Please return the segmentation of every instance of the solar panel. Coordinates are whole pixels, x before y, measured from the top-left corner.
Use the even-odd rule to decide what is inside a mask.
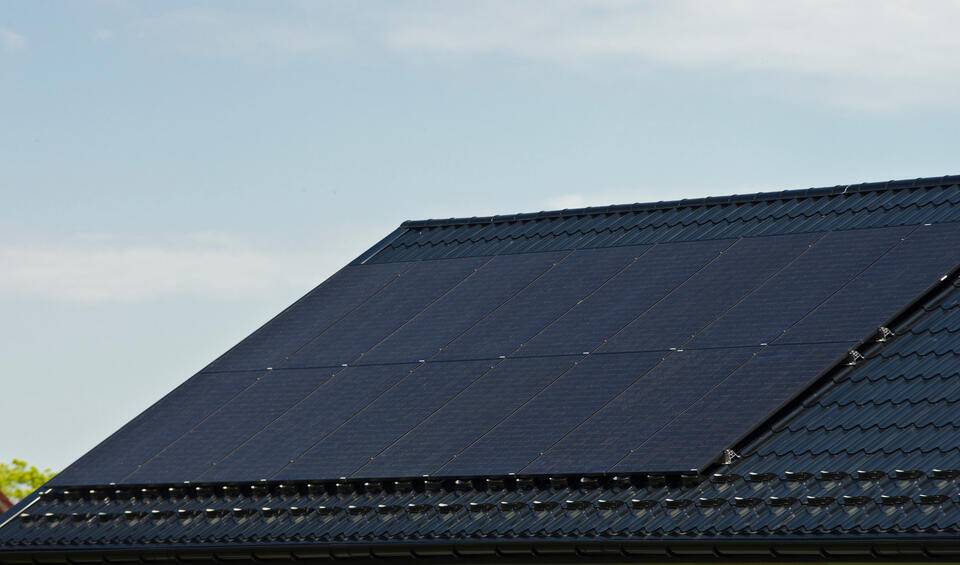
[[[440,349],[542,274],[566,254],[558,252],[498,256],[482,266],[478,271],[458,285],[371,350],[364,354],[358,362],[365,363],[398,362],[428,359]]]
[[[655,245],[626,269],[614,277],[521,348],[515,355],[573,354],[592,350],[683,282],[735,242],[732,240],[687,242]]]
[[[411,267],[412,263],[393,263],[387,264],[348,266],[331,277],[212,363],[206,370],[257,370],[275,366],[318,334],[392,282],[401,274]]]
[[[609,471],[623,473],[640,470],[647,472],[677,472],[701,469],[757,426],[768,416],[802,391],[835,361],[843,356],[852,343],[769,346],[690,407],[677,415],[668,425],[639,445]]]
[[[571,430],[641,377],[665,355],[659,351],[627,354],[590,356],[570,370],[437,471],[437,475],[453,476],[464,475],[497,475],[518,472]]]
[[[474,382],[446,404],[413,428],[353,475],[362,477],[407,477],[431,474],[517,409],[572,366],[581,356],[559,356],[542,358],[506,359]]]
[[[579,250],[572,252],[550,270],[439,353],[436,358],[441,360],[493,358],[509,354],[616,274],[645,252],[650,246]]]
[[[747,238],[739,240],[713,261],[695,274],[609,340],[599,351],[630,351],[683,347],[698,332],[805,251],[824,234],[795,234],[789,235]]]
[[[270,371],[172,443],[163,447],[135,472],[125,478],[125,482],[140,483],[181,482],[186,477],[196,477],[255,433],[284,413],[298,401],[331,378],[334,370],[328,368],[310,370]]]
[[[419,262],[406,271],[397,280],[316,337],[290,358],[283,366],[295,368],[334,366],[352,362],[359,356],[385,338],[462,281],[491,258],[468,258]]]
[[[131,421],[54,478],[50,484],[64,485],[105,484],[111,482],[119,482],[161,448],[175,440],[255,381],[263,372],[214,372],[195,375]]]
[[[853,230],[828,233],[811,248],[702,332],[690,343],[688,347],[716,347],[768,343],[773,340],[894,246],[914,228],[895,227],[875,229]]]
[[[285,465],[307,451],[405,377],[418,366],[416,363],[349,367],[341,370],[274,420],[253,434],[204,473],[192,479],[210,481],[231,481],[254,480],[271,477]],[[300,369],[278,371],[282,373],[314,370]],[[330,475],[337,478],[343,474]]]
[[[517,472],[530,473],[604,473],[638,445],[661,429],[749,360],[759,348],[755,346],[747,348],[692,350],[674,352],[557,442],[548,448],[536,460]],[[680,443],[688,438],[675,438]]]
[[[858,341],[866,337],[924,291],[940,281],[942,277],[960,263],[960,223],[920,226],[904,240],[788,331],[777,343],[803,343],[819,341]]]
[[[491,367],[491,361],[466,361],[462,362],[427,363],[410,373],[374,401],[347,420],[273,477],[281,480],[349,476],[429,415],[441,407]]]

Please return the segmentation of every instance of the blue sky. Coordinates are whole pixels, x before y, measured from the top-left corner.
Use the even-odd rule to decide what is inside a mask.
[[[960,36],[954,32],[960,6],[956,1],[902,2],[622,1],[386,2],[17,2],[0,0],[0,323],[5,432],[0,437],[0,460],[23,457],[40,466],[63,467],[406,219],[478,215],[956,174],[960,107]]]

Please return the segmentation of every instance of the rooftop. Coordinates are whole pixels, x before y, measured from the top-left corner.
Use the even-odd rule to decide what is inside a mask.
[[[203,553],[234,557],[459,556],[577,559],[801,557],[913,558],[958,555],[960,456],[960,285],[960,189],[957,176],[932,179],[514,216],[409,222],[194,376],[0,519],[0,561],[82,555],[95,560],[121,551],[147,560]]]

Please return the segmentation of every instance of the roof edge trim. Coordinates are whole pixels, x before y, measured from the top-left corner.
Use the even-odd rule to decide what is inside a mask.
[[[400,227],[410,229],[464,225],[490,224],[505,223],[580,216],[589,216],[675,208],[679,208],[807,198],[845,194],[934,187],[960,184],[960,175],[945,175],[940,177],[927,177],[910,180],[897,180],[833,186],[829,187],[788,190],[737,195],[717,196],[669,201],[602,206],[491,216],[417,220],[409,220],[402,223]]]

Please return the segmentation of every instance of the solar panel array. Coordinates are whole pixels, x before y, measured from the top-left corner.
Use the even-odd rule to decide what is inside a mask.
[[[939,224],[407,262],[349,265],[116,433],[57,477],[54,484],[82,484],[394,477],[673,471],[701,469],[799,393],[857,344],[960,263],[960,224]]]

